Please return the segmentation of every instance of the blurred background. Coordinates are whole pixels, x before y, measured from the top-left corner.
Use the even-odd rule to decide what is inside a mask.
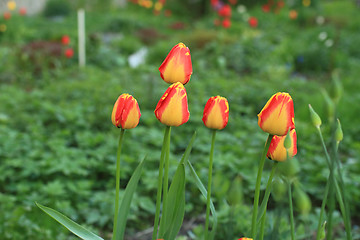
[[[322,128],[327,144],[331,136],[331,125],[336,116],[341,120],[344,136],[339,149],[349,201],[354,239],[360,239],[360,163],[360,103],[360,15],[359,0],[265,0],[261,1],[239,0],[92,0],[88,1],[52,0],[0,0],[0,240],[44,239],[77,239],[64,228],[40,211],[35,205],[35,201],[56,209],[106,239],[110,239],[114,207],[116,150],[119,130],[112,125],[110,117],[114,102],[121,93],[130,93],[138,100],[142,114],[139,126],[126,132],[122,158],[121,182],[123,189],[141,158],[147,155],[146,167],[132,204],[127,227],[127,239],[149,239],[154,216],[158,168],[164,128],[155,117],[153,111],[159,99],[168,86],[160,77],[158,68],[173,46],[182,41],[190,48],[193,66],[193,76],[186,86],[191,116],[188,123],[173,129],[171,148],[171,174],[195,130],[197,137],[190,159],[205,185],[207,173],[210,131],[204,127],[201,119],[204,106],[209,97],[219,95],[227,97],[230,105],[229,125],[217,135],[214,160],[213,198],[219,221],[216,239],[237,239],[250,233],[252,207],[258,161],[267,136],[257,125],[257,115],[270,97],[279,90],[289,92],[294,100],[298,147],[296,158],[280,166],[273,195],[270,199],[267,216],[266,239],[290,239],[287,197],[280,176],[285,175],[294,179],[294,200],[297,239],[314,239],[320,208],[328,173],[325,157],[308,112],[308,104],[312,104],[323,120]],[[186,214],[179,239],[200,239],[203,233],[205,213],[205,202],[189,174],[186,187]],[[79,65],[79,51],[78,18],[77,13],[80,8],[85,10],[85,64]],[[344,239],[344,227],[337,205],[334,220],[335,239]],[[264,190],[271,163],[267,160],[262,185]]]

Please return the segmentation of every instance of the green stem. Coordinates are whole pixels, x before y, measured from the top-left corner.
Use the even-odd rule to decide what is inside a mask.
[[[293,209],[292,196],[291,183],[292,182],[288,181],[288,194],[289,200],[290,216],[291,232],[291,240],[295,240],[295,231],[294,222]]]
[[[263,201],[264,202],[260,205],[264,206],[264,213],[261,214],[263,214],[261,217],[262,220],[261,225],[259,239],[262,240],[264,235],[265,221],[266,211],[267,205],[269,198],[271,190],[271,188],[272,180],[276,171],[278,164],[278,162],[274,160],[272,168],[267,184]]]
[[[266,219],[266,212],[262,215],[261,219],[260,228],[259,239],[260,239],[262,240],[264,237],[265,221]]]
[[[204,240],[208,240],[209,224],[210,206],[211,194],[212,176],[213,158],[214,147],[216,134],[216,129],[212,130],[212,139],[210,152],[209,161],[208,181],[207,197],[206,212],[205,233],[204,236]]]
[[[338,154],[338,148],[339,142],[336,143],[335,152],[335,161],[337,165],[337,168],[340,181],[341,196],[343,201],[344,214],[345,212],[344,221],[347,238],[347,240],[352,240],[351,229],[351,225],[350,214],[346,195],[345,186],[342,173],[341,168],[340,160]]]
[[[165,150],[166,152],[168,147],[166,143],[168,138],[168,135],[170,135],[170,129],[171,128],[167,127],[164,134],[163,144],[161,154],[159,168],[158,183],[157,192],[156,209],[154,223],[154,227],[153,231],[152,240],[156,240],[157,238],[158,228],[160,212],[161,202],[162,187],[163,185],[162,181],[163,179],[163,173],[165,157]]]
[[[334,165],[329,155],[321,132],[320,127],[317,127],[317,129],[321,142],[324,152],[326,156],[327,163],[330,171],[329,178],[329,204],[328,221],[328,225],[327,223],[328,228],[327,235],[327,239],[331,239],[332,237],[332,213],[335,207],[334,196],[334,184],[336,181],[335,177],[333,173],[333,167]]]
[[[166,139],[165,146],[166,144],[165,159],[164,177],[163,190],[163,210],[166,209],[166,205],[169,185],[169,176],[169,163],[170,145],[171,128],[172,127],[168,126],[166,128],[167,133],[166,134]]]
[[[125,129],[121,129],[119,139],[117,152],[116,171],[116,186],[115,205],[114,226],[113,227],[113,238],[115,237],[116,233],[117,219],[119,208],[119,201],[120,183],[120,160],[122,145]]]
[[[261,177],[265,161],[265,158],[269,148],[273,135],[269,134],[268,138],[261,157],[258,170],[256,183],[254,200],[253,213],[252,218],[251,237],[255,240],[256,236],[257,228],[256,230],[257,222],[257,214],[259,201],[260,189],[261,181]]]
[[[322,203],[320,214],[318,224],[317,231],[317,235],[316,240],[320,240],[322,234],[321,230],[323,219],[322,221],[324,213],[327,200],[329,191],[330,183],[329,179],[332,177],[329,175],[325,190],[325,191]]]

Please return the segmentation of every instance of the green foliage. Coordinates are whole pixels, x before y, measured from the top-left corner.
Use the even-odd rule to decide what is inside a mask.
[[[70,7],[69,3],[67,1],[55,0],[51,0],[46,3],[45,8],[43,13],[45,17],[54,17],[65,16],[69,15],[71,10]]]

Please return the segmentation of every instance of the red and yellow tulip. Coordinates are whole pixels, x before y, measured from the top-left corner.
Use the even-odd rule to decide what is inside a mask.
[[[241,239],[237,239],[240,240],[254,240],[251,238],[239,238]]]
[[[139,106],[136,99],[132,96],[128,94],[123,94],[118,97],[118,98],[114,105],[111,118],[112,122],[116,127],[124,129],[129,129],[134,128],[138,125],[141,114],[140,111]]]
[[[192,68],[191,57],[189,48],[185,46],[182,42],[173,47],[159,68],[160,73],[161,77],[165,82],[169,83],[173,83],[180,82],[184,85],[189,82],[190,78],[192,74]]]
[[[226,127],[227,123],[228,123],[229,113],[229,105],[227,99],[223,97],[219,96],[210,97],[205,106],[202,119],[206,127],[220,130]]]
[[[291,158],[297,154],[297,138],[295,129],[292,129],[289,134],[290,134],[291,144],[290,148],[288,150],[288,154],[286,149],[284,146],[284,141],[287,135],[283,136],[278,136],[274,135],[271,141],[269,149],[267,153],[267,157],[272,160],[279,161],[281,162],[286,160],[287,158],[287,153],[289,156],[289,158]]]
[[[288,93],[280,93],[280,92],[273,95],[268,101],[264,107],[258,115],[258,124],[262,130],[270,134],[275,135],[281,136],[286,135],[287,131],[295,128],[294,119],[294,110],[293,101],[291,97]]]
[[[162,123],[168,126],[179,126],[187,122],[189,118],[190,114],[188,110],[187,95],[186,90],[182,83],[178,82],[173,84],[168,88],[159,101],[154,112],[157,119]]]

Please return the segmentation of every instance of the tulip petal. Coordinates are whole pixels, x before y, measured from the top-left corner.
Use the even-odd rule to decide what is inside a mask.
[[[173,83],[180,82],[185,85],[189,81],[192,74],[192,67],[190,51],[183,43],[180,43],[174,46],[165,59],[159,68],[161,78],[168,83]]]
[[[158,120],[162,123],[168,126],[179,126],[183,124],[188,121],[190,114],[188,110],[187,95],[186,91],[183,85],[179,81],[169,87],[163,95],[159,101],[154,112]]]
[[[117,100],[114,105],[111,118],[112,122],[115,126],[120,127],[124,129],[130,129],[135,127],[138,125],[141,114],[140,111],[138,104],[135,98],[132,96],[128,94],[122,94]]]
[[[278,136],[274,135],[271,141],[267,156],[269,159],[277,161],[285,161],[287,158],[287,151],[284,146],[284,142],[286,135],[284,136]],[[294,129],[289,132],[292,144],[288,151],[289,157],[290,158],[291,158],[297,154],[297,137],[295,129]]]
[[[295,128],[294,119],[294,112],[293,101],[291,97],[288,93],[277,93],[272,96],[258,115],[258,124],[262,130],[271,134],[275,135],[282,136],[286,134],[289,128],[291,129]]]
[[[205,106],[203,115],[203,119],[202,119],[206,127],[219,130],[224,129],[228,122],[229,112],[229,108],[228,101],[223,97],[217,96],[215,97],[211,97],[208,101]]]

